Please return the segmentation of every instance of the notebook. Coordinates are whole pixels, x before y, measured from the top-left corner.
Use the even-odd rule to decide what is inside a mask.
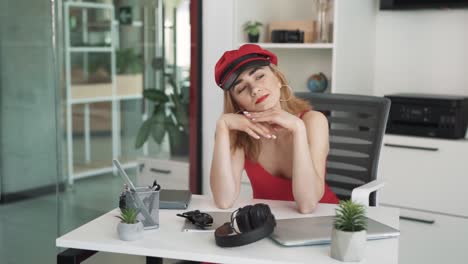
[[[159,209],[186,209],[190,203],[192,194],[189,190],[183,190],[165,189],[162,187],[159,198],[160,199],[159,204]],[[135,186],[128,176],[118,160],[114,158],[113,163],[120,173],[122,177],[131,190],[136,190]]]
[[[323,216],[319,217],[313,217],[286,219],[276,220],[277,224],[275,229],[271,237],[274,241],[284,246],[299,246],[312,245],[327,244],[331,243],[331,233],[333,225],[334,216]],[[368,221],[367,226],[367,240],[374,240],[395,237],[399,236],[400,231],[370,218],[367,218]]]
[[[160,209],[186,209],[190,203],[192,194],[189,190],[181,190],[165,189],[161,189],[160,194]]]

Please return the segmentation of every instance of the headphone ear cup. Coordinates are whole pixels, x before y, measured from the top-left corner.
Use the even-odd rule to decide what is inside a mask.
[[[238,228],[241,233],[247,232],[253,229],[252,225],[251,227],[250,216],[250,212],[252,208],[251,204],[240,209],[239,210],[236,215],[235,218],[236,223]]]
[[[249,217],[250,223],[253,229],[254,229],[261,227],[264,223],[266,218],[263,212],[263,206],[260,204],[255,204],[251,209],[249,213]]]

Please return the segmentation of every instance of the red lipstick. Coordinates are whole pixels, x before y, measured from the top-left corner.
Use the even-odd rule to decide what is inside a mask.
[[[255,104],[258,104],[264,101],[269,95],[270,94],[266,94],[262,96],[256,100]]]

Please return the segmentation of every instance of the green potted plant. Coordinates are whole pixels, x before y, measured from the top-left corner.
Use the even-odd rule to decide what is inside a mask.
[[[253,43],[257,43],[259,39],[260,32],[260,28],[263,24],[261,22],[255,21],[247,21],[244,25],[244,31],[248,34],[248,38],[249,42]]]
[[[127,207],[120,209],[120,215],[116,217],[122,220],[118,223],[117,228],[118,235],[121,240],[130,241],[140,239],[143,237],[143,232],[144,228],[143,223],[137,220],[138,212],[136,209]]]
[[[367,227],[367,221],[365,209],[363,205],[354,202],[350,200],[345,201],[341,201],[336,211],[332,233],[331,252],[331,257],[340,261],[351,262],[361,261],[363,259],[367,235],[366,229]]]
[[[151,136],[156,143],[160,144],[167,132],[169,138],[170,150],[172,156],[188,156],[189,124],[188,119],[189,97],[189,86],[184,86],[179,88],[172,75],[167,76],[169,86],[172,86],[172,93],[168,94],[163,90],[151,89],[145,89],[142,96],[153,103],[153,110],[150,117],[144,121],[139,129],[135,143],[135,148],[140,148],[148,139]]]
[[[127,48],[123,49],[116,50],[116,83],[117,91],[120,92],[129,93],[128,90],[133,91],[130,93],[136,93],[141,92],[143,85],[143,76],[142,72],[143,70],[142,57],[132,48]]]

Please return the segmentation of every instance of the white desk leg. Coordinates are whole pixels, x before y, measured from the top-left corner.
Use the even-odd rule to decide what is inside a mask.
[[[85,161],[88,165],[90,163],[91,159],[90,140],[90,108],[89,103],[85,103],[84,106],[84,131],[85,151]]]

